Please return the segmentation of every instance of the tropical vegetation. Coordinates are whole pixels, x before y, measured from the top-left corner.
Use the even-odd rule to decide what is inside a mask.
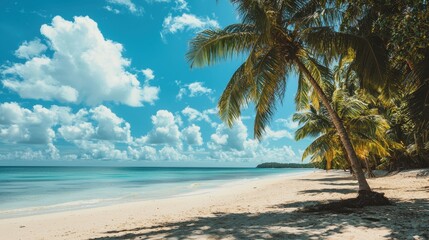
[[[298,163],[285,163],[269,162],[265,162],[267,163],[262,163],[257,165],[257,168],[314,168],[315,166],[311,163],[302,164]]]
[[[362,167],[366,167],[369,177],[371,168],[397,169],[401,167],[414,167],[429,166],[429,12],[426,0],[387,1],[369,0],[231,0],[238,10],[242,22],[219,29],[208,29],[198,33],[190,43],[190,49],[187,56],[192,67],[207,66],[238,55],[246,55],[246,59],[231,77],[218,103],[219,115],[230,127],[240,115],[243,107],[254,104],[255,108],[254,133],[257,140],[261,138],[276,109],[276,105],[282,102],[287,82],[297,79],[298,87],[295,99],[297,112],[293,118],[302,124],[295,134],[298,140],[308,136],[316,138],[305,151],[303,157],[309,157],[314,164],[326,168],[351,168],[359,183],[359,196],[374,196],[366,180]]]

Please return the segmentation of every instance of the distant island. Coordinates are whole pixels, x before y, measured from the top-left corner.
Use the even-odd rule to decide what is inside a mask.
[[[257,165],[256,169],[257,168],[315,168],[315,166],[311,163],[304,164],[296,163],[282,163],[272,162],[268,162]]]

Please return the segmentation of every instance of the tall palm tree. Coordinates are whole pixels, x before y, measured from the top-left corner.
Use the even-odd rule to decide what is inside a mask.
[[[312,50],[316,49],[319,45],[315,39],[325,41],[316,35],[321,30],[310,28],[318,23],[308,23],[314,19],[321,19],[319,23],[326,22],[333,18],[320,14],[316,17],[308,18],[309,10],[314,8],[312,4],[325,1],[312,1],[286,0],[282,1],[258,0],[231,0],[237,7],[242,19],[241,23],[229,25],[223,29],[208,29],[201,32],[191,41],[187,57],[193,67],[216,64],[216,62],[242,54],[248,54],[247,58],[232,76],[223,93],[218,103],[219,113],[222,120],[231,126],[241,113],[241,107],[245,106],[250,102],[254,102],[256,114],[254,124],[254,133],[256,138],[260,139],[276,108],[276,103],[283,100],[287,79],[291,73],[299,73],[298,83],[299,87],[297,95],[298,106],[310,102],[321,102],[328,113],[355,172],[359,185],[359,195],[365,195],[373,193],[366,180],[358,159],[342,121],[331,105],[329,99],[324,92],[325,85],[324,80],[330,78],[330,70],[318,62],[320,54],[312,54]],[[345,36],[337,34],[341,39],[330,42],[338,43],[338,47],[346,51],[356,40],[346,41]],[[325,48],[326,52],[339,53],[340,49]],[[324,37],[335,34],[323,28]],[[361,57],[371,57],[361,53]],[[362,64],[367,63],[361,60]]]

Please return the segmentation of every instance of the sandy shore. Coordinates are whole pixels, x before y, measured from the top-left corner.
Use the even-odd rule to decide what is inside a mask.
[[[0,220],[0,239],[101,239],[105,240],[116,239],[429,239],[429,170],[416,170],[368,180],[374,190],[383,192],[395,202],[394,206],[364,208],[348,214],[318,213],[304,213],[294,211],[301,207],[329,200],[336,200],[355,196],[356,182],[346,173],[340,171],[326,172],[318,171],[303,175],[288,177],[273,177],[241,183],[232,184],[208,191],[190,195],[158,200],[146,201],[73,211]]]

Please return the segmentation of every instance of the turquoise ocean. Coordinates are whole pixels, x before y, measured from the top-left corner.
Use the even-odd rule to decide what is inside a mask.
[[[167,198],[183,194],[190,194],[232,183],[238,183],[271,176],[297,174],[314,170],[310,169],[270,169],[248,168],[205,168],[127,167],[0,167],[0,218],[7,218],[93,207],[109,205],[119,203],[153,199]]]

